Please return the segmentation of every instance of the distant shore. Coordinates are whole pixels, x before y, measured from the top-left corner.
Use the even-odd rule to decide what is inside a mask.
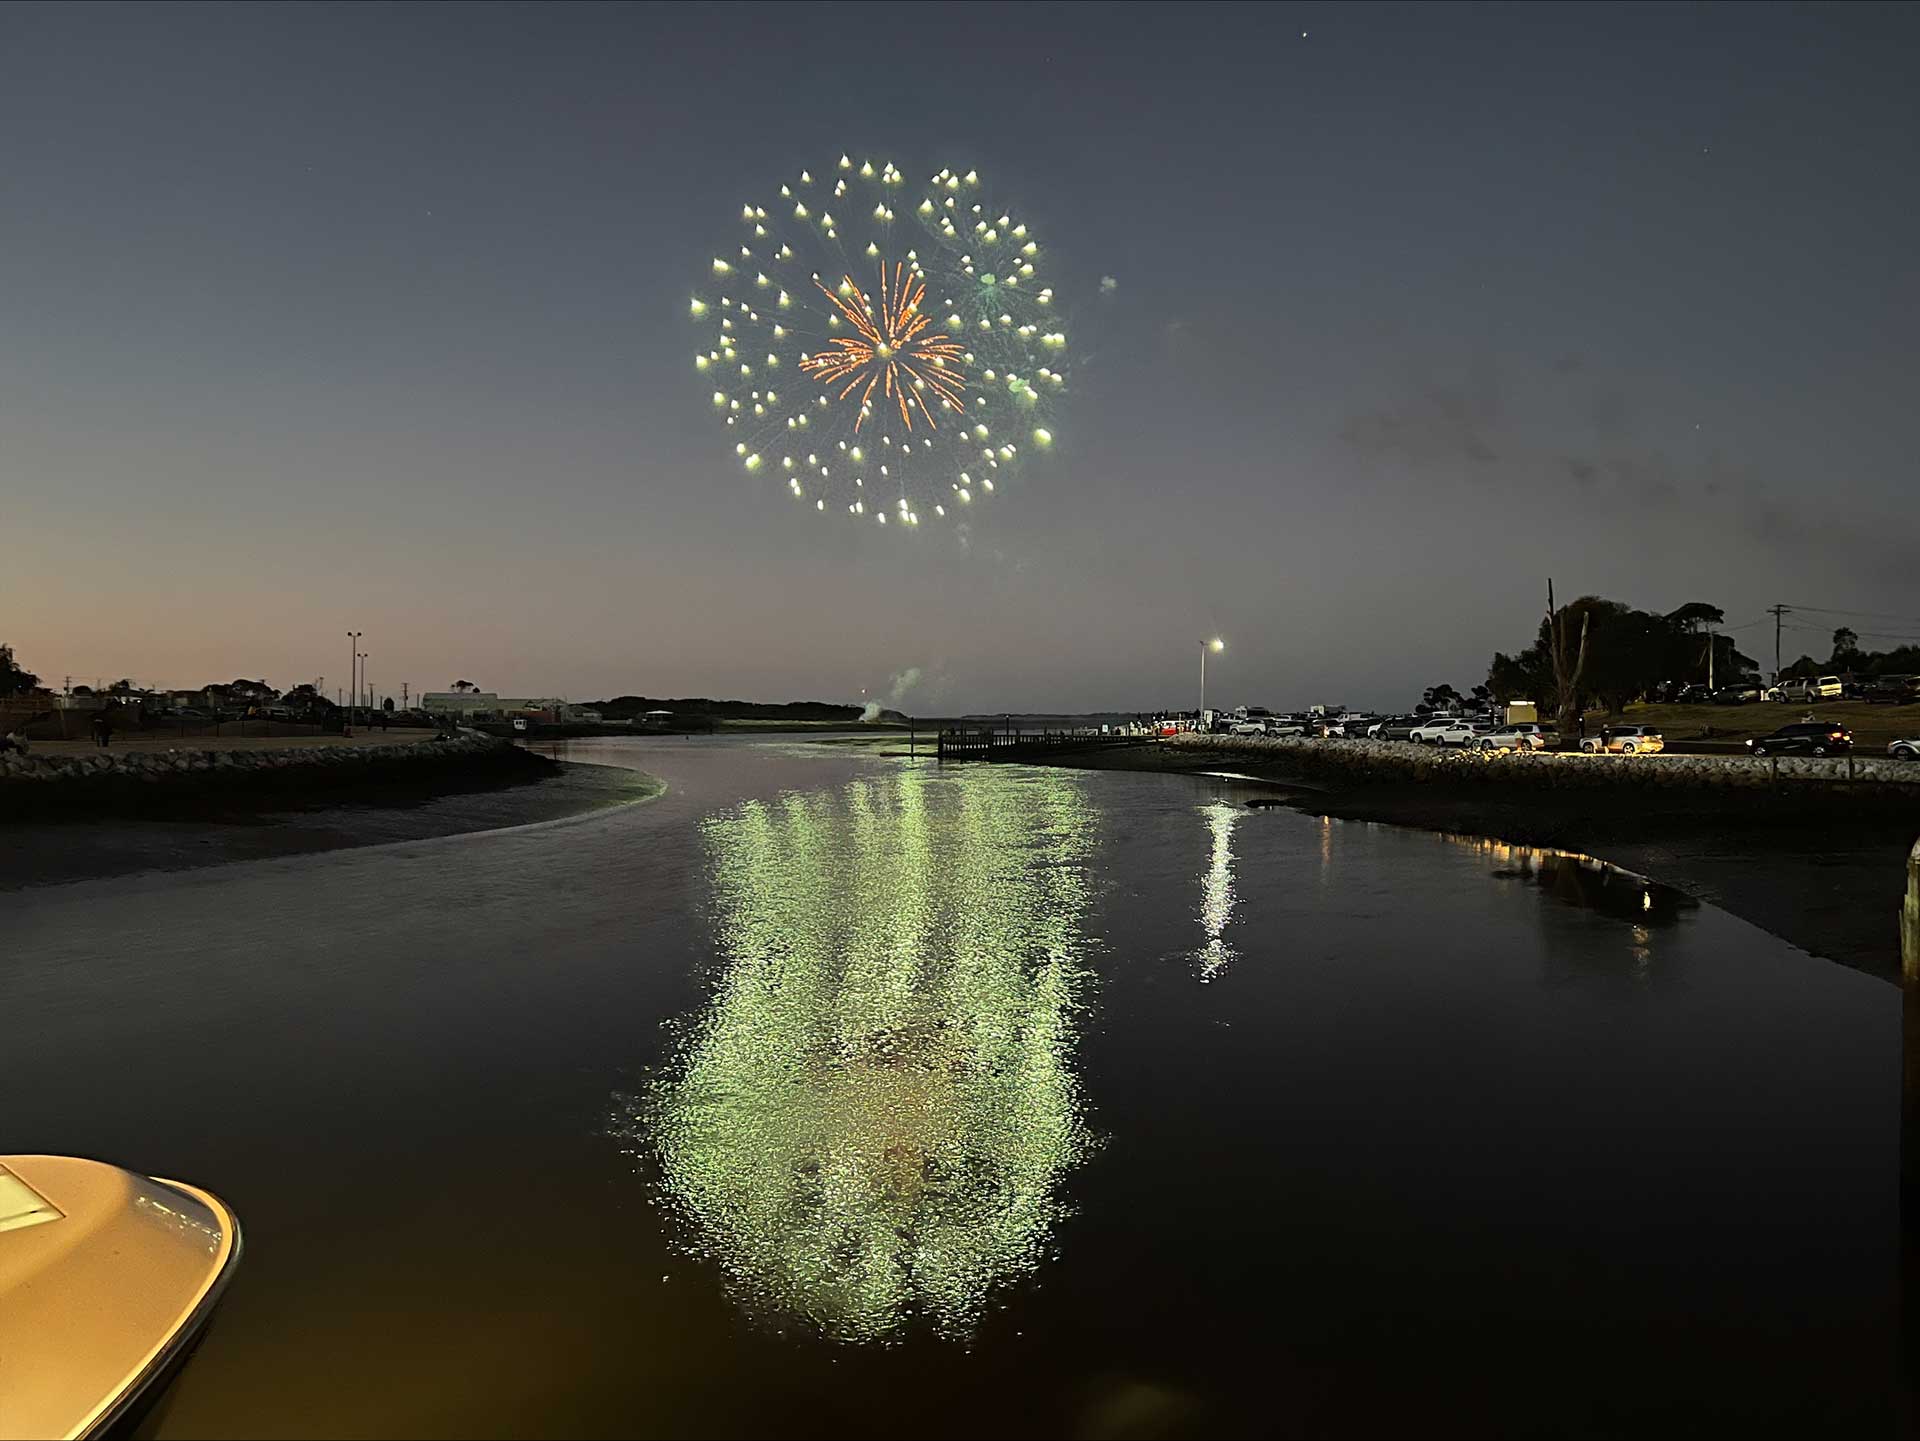
[[[1268,782],[1286,804],[1305,813],[1479,836],[1590,854],[1720,907],[1804,949],[1883,979],[1898,981],[1901,963],[1898,918],[1906,886],[1906,859],[1920,830],[1920,808],[1881,808],[1851,816],[1842,810],[1703,805],[1697,794],[1641,790],[1517,791],[1511,788],[1396,780],[1373,782],[1306,775],[1283,754],[1264,756],[1200,746],[1146,746],[1060,755],[1040,762],[1074,768],[1233,773]]]
[[[261,777],[212,771],[200,785],[191,776],[148,787],[129,800],[127,783],[109,785],[107,793],[62,807],[47,793],[31,808],[15,805],[0,815],[0,892],[36,886],[430,838],[562,819],[652,798],[665,788],[655,777],[629,768],[555,761],[506,745],[493,763],[483,766],[377,766],[360,775],[344,775],[325,767],[298,767]],[[80,791],[88,781],[26,783],[36,792]]]

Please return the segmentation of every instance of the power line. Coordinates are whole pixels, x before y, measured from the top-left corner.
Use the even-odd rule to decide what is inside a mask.
[[[1861,632],[1854,629],[1853,633],[1857,639],[1886,640],[1907,643],[1920,643],[1920,634]],[[1833,633],[1820,626],[1812,626],[1789,623],[1786,628],[1808,634],[1829,636]],[[1852,627],[1842,627],[1851,631]]]
[[[1920,624],[1920,616],[1915,616],[1845,610],[1841,609],[1799,605],[1786,607],[1789,609],[1844,616],[1852,616],[1870,619],[1891,620],[1909,623]]]

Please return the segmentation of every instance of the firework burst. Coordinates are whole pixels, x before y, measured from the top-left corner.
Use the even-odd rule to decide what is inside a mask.
[[[781,187],[775,203],[743,205],[741,244],[712,260],[712,289],[693,298],[690,311],[704,338],[693,364],[712,382],[711,403],[725,425],[735,457],[751,474],[776,469],[788,494],[817,510],[908,525],[953,515],[995,493],[1033,452],[1052,445],[1054,409],[1066,391],[1066,338],[1055,313],[1053,289],[1041,278],[1042,249],[1024,222],[986,202],[976,173],[945,170],[916,185],[898,167],[843,158],[819,180],[808,170]]]

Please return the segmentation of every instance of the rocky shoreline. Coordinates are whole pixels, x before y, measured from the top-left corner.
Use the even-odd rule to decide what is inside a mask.
[[[1159,743],[1187,753],[1268,760],[1290,766],[1304,776],[1368,782],[1507,787],[1526,790],[1697,791],[1765,797],[1771,803],[1801,803],[1837,790],[1855,800],[1889,799],[1907,807],[1920,802],[1920,765],[1878,757],[1773,757],[1678,755],[1639,758],[1565,753],[1487,752],[1366,740],[1180,735]]]
[[[1906,862],[1920,829],[1920,767],[1858,761],[1850,784],[1844,762],[1780,760],[1778,783],[1770,762],[1700,757],[1649,759],[1543,755],[1481,757],[1381,742],[1199,736],[1127,748],[1064,753],[1036,761],[1070,767],[1235,774],[1269,783],[1288,807],[1313,815],[1401,825],[1587,853],[1714,904],[1810,952],[1889,981],[1901,977],[1900,911],[1907,884]]]

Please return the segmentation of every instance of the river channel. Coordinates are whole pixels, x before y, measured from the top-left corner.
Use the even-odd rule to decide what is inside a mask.
[[[242,1216],[247,1261],[159,1429],[171,1436],[1529,1434],[1896,1431],[1900,993],[1708,907],[1579,857],[1246,805],[1263,791],[1237,779],[911,761],[823,746],[704,738],[575,743],[571,759],[648,770],[669,786],[655,801],[516,829],[0,894],[0,1150],[88,1154],[212,1187]]]

